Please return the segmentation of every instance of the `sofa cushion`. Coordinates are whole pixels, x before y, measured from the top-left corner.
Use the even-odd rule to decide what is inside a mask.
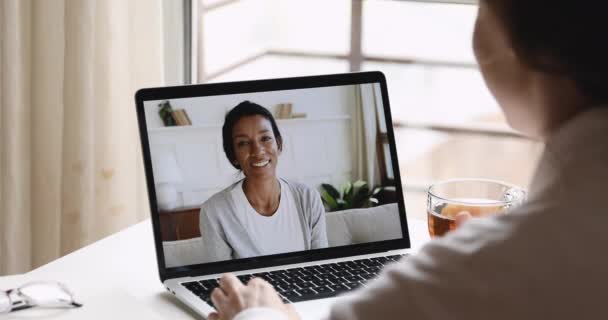
[[[337,246],[362,243],[401,238],[402,234],[397,203],[394,203],[375,207],[359,209],[353,209],[331,212],[327,212],[326,217],[327,231],[329,246]]]
[[[402,234],[401,231],[397,203],[380,206],[360,209],[352,209],[326,213],[326,225],[329,247],[401,238]],[[163,241],[163,245],[166,267],[172,267],[204,263],[206,261],[200,255],[203,245],[201,236],[192,239],[173,241]]]
[[[165,264],[168,268],[172,267],[190,265],[203,263],[205,262],[200,253],[203,252],[203,245],[201,236],[191,239],[172,241],[163,241],[163,245],[165,260]]]

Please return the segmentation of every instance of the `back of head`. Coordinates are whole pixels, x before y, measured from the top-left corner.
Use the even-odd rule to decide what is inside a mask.
[[[519,58],[533,69],[545,72],[561,74],[572,79],[577,85],[582,93],[595,103],[608,103],[608,42],[605,35],[608,30],[608,20],[604,9],[605,5],[603,1],[593,0],[582,0],[578,1],[562,0],[484,0],[506,28],[511,44]]]

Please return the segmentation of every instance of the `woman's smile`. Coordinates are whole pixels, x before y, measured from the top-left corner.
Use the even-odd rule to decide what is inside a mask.
[[[269,160],[265,160],[261,161],[252,163],[253,168],[254,167],[258,167],[259,168],[267,166],[271,161]]]

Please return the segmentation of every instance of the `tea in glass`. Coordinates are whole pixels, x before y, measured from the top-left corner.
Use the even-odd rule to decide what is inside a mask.
[[[479,218],[503,213],[522,202],[525,198],[525,192],[523,189],[504,182],[482,179],[459,179],[442,182],[434,185],[429,188],[427,201],[427,212],[429,233],[432,237],[441,236],[456,228],[459,215],[464,215],[468,218]]]

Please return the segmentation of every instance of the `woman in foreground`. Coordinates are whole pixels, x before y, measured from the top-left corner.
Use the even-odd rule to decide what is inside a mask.
[[[608,183],[608,47],[605,35],[608,28],[601,1],[527,0],[480,0],[473,44],[476,57],[487,85],[497,100],[512,127],[534,138],[544,140],[546,147],[532,182],[527,202],[507,215],[469,221],[457,230],[428,244],[415,255],[389,267],[365,288],[335,304],[329,319],[606,319],[608,314],[604,306],[608,281],[608,257],[605,253],[608,242],[608,218],[606,194]],[[209,319],[299,319],[291,306],[283,304],[272,287],[261,279],[254,279],[244,286],[232,274],[225,274],[211,297],[219,311]]]

